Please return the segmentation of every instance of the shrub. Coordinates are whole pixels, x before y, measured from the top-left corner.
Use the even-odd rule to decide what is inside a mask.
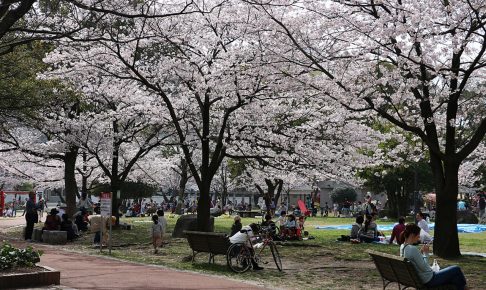
[[[0,249],[0,270],[4,270],[17,267],[33,267],[36,263],[40,261],[40,257],[42,254],[42,252],[33,250],[31,246],[24,249],[19,249],[14,247],[5,241]]]
[[[331,197],[332,201],[336,203],[341,204],[347,199],[350,203],[356,201],[357,195],[356,191],[352,188],[348,187],[344,188],[337,188],[333,189],[331,193]]]

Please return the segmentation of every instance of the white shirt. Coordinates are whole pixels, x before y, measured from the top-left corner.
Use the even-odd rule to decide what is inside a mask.
[[[247,245],[248,246],[250,246],[249,242],[250,238],[254,237],[254,234],[250,226],[243,226],[241,230],[241,231],[239,231],[232,236],[230,238],[230,242],[233,244],[239,243],[243,244],[243,243]],[[244,230],[248,231],[245,233],[240,232]]]
[[[164,216],[159,216],[159,223],[162,227],[162,233],[163,235],[166,231],[167,225],[167,221]]]
[[[276,224],[278,224],[280,226],[284,226],[286,222],[287,219],[286,216],[281,216],[277,219]]]
[[[153,236],[158,235],[162,235],[164,233],[164,229],[162,224],[160,222],[156,224],[154,224],[156,223],[152,224],[152,234]]]
[[[426,220],[423,219],[419,221],[417,225],[424,231],[427,233],[429,233],[429,228]]]

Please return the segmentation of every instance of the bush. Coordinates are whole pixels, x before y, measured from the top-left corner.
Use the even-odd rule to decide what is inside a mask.
[[[342,204],[347,198],[347,201],[352,202],[356,201],[357,195],[356,191],[352,188],[349,187],[345,188],[337,188],[333,189],[330,195],[333,202],[335,203]]]
[[[40,257],[42,254],[42,252],[33,250],[32,247],[28,247],[25,249],[19,249],[14,247],[5,241],[0,249],[0,270],[4,270],[17,267],[33,267],[36,263],[40,261]]]

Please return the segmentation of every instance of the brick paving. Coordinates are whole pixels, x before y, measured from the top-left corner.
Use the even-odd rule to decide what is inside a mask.
[[[113,259],[58,250],[54,247],[37,244],[29,244],[44,251],[39,265],[44,265],[61,271],[61,286],[42,287],[37,289],[233,289],[265,289],[258,285],[227,279],[221,277],[185,271],[180,271],[157,266],[146,265]],[[26,221],[22,218],[8,219],[0,219],[0,232],[10,227],[23,225]],[[13,241],[20,246],[24,246],[28,243],[20,241]]]

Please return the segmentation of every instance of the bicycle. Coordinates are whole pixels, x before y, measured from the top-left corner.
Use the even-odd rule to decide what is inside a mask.
[[[261,262],[267,264],[268,262],[263,261],[262,257],[262,253],[265,248],[269,247],[272,254],[273,259],[279,271],[282,271],[282,264],[280,256],[277,248],[273,240],[271,234],[272,230],[269,226],[268,228],[262,228],[259,237],[262,239],[261,246],[256,250],[250,240],[250,248],[244,244],[237,243],[230,246],[227,253],[227,263],[231,270],[237,273],[244,273],[252,267],[252,258],[257,263]],[[249,234],[245,232],[247,235]]]

